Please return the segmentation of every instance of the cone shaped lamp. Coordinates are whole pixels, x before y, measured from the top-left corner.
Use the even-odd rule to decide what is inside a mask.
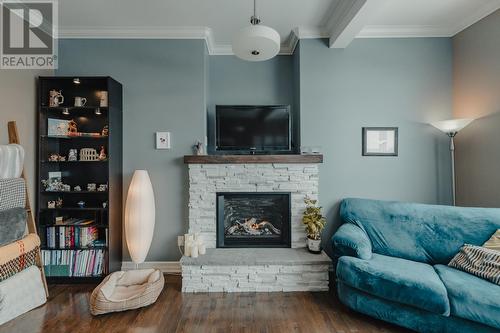
[[[456,203],[456,186],[455,163],[455,147],[454,138],[458,132],[464,128],[471,123],[475,119],[469,118],[464,118],[460,119],[453,119],[434,122],[430,124],[444,133],[449,136],[450,140],[451,165],[452,189],[452,202],[455,207]]]
[[[136,170],[133,175],[129,188],[126,201],[125,214],[125,235],[128,248],[132,261],[136,264],[143,263],[149,250],[153,237],[155,221],[155,205],[154,194],[150,178],[146,170]]]

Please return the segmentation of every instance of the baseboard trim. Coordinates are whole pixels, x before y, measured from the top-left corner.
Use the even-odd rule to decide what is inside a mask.
[[[179,261],[148,261],[138,265],[138,268],[142,269],[153,268],[161,270],[164,273],[177,274],[181,273],[181,266]],[[123,261],[122,264],[121,269],[125,271],[135,269],[137,265],[131,261]]]

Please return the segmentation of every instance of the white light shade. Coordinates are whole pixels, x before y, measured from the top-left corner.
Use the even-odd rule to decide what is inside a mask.
[[[132,261],[137,264],[144,262],[152,241],[154,231],[155,219],[155,205],[153,188],[147,170],[136,170],[133,175],[128,191],[125,210],[125,234],[127,244]]]
[[[272,58],[278,54],[280,49],[280,35],[272,28],[262,25],[252,25],[242,29],[233,37],[232,46],[233,53],[238,57],[244,60],[251,61],[263,61]]]
[[[441,131],[448,134],[449,133],[456,133],[458,132],[471,123],[474,119],[468,118],[464,118],[460,119],[456,119],[440,121],[431,123],[431,125],[435,127]]]

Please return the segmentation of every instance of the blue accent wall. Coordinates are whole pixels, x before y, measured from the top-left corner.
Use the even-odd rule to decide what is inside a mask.
[[[449,38],[409,38],[405,39],[356,39],[345,49],[328,49],[326,40],[301,40],[300,45],[300,86],[301,138],[303,146],[321,146],[325,162],[320,168],[320,201],[328,217],[328,226],[323,239],[327,240],[339,225],[338,206],[341,199],[347,197],[359,197],[428,203],[449,204],[451,200],[450,163],[447,137],[429,125],[430,121],[452,118],[452,46]],[[365,157],[361,155],[363,126],[399,127],[399,157]]]
[[[154,239],[147,261],[167,261],[179,259],[176,236],[187,231],[187,168],[182,161],[183,155],[192,153],[191,146],[197,141],[203,141],[207,134],[207,112],[210,127],[215,104],[290,104],[296,113],[300,111],[301,146],[321,146],[326,161],[320,168],[320,201],[328,217],[328,227],[323,237],[327,239],[339,225],[338,202],[347,196],[447,204],[451,201],[448,138],[429,126],[427,122],[451,118],[452,48],[449,38],[410,38],[406,39],[356,39],[347,49],[329,49],[325,40],[302,40],[292,56],[279,56],[269,61],[259,63],[245,62],[231,56],[208,56],[203,40],[114,40],[66,39],[60,41],[58,75],[110,75],[122,83],[124,88],[124,187],[128,186],[133,170],[142,168],[150,171],[156,197],[157,215]],[[361,130],[362,126],[399,126],[399,157],[361,157]],[[172,150],[154,150],[154,131],[172,131]]]
[[[134,169],[145,169],[149,171],[154,190],[156,202],[156,221],[154,238],[147,259],[151,261],[179,259],[176,236],[186,232],[188,211],[187,207],[188,193],[187,167],[183,163],[183,155],[192,154],[192,145],[197,141],[203,141],[206,135],[205,106],[206,101],[205,82],[205,43],[201,40],[132,40],[118,39],[114,40],[66,39],[59,42],[59,68],[55,75],[109,75],[123,84],[123,123],[124,127],[123,144],[123,166],[125,196]],[[171,131],[172,150],[155,150],[155,131]],[[129,260],[126,244],[124,242],[124,260]]]
[[[209,147],[215,147],[215,106],[219,104],[234,105],[275,105],[282,104],[291,106],[292,115],[298,114],[298,109],[294,104],[294,85],[296,81],[294,77],[292,57],[288,56],[278,56],[265,62],[252,62],[244,61],[234,56],[209,56],[209,103],[207,108],[208,114],[208,137]],[[296,133],[298,132],[298,120],[295,127]]]

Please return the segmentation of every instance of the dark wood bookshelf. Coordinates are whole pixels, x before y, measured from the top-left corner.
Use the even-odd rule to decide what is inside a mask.
[[[50,283],[94,283],[100,281],[108,273],[121,269],[122,253],[122,85],[110,77],[80,77],[80,84],[73,83],[73,77],[54,77],[38,77],[38,148],[36,217],[42,244],[41,249],[48,256],[52,255],[52,251],[104,250],[102,263],[103,267],[103,276],[46,276]],[[48,234],[46,229],[50,227],[55,227],[57,246],[60,237],[65,237],[65,241],[69,239],[67,245],[80,244],[74,240],[77,228],[83,232],[92,227],[92,231],[103,244],[107,241],[106,246],[67,246],[63,248],[48,246]],[[80,135],[55,135],[49,132],[49,118],[59,121],[75,120]],[[41,182],[49,178],[49,172],[60,172],[62,184],[70,185],[71,191],[53,190],[47,191]],[[80,148],[94,148],[99,153],[101,146],[105,148],[107,156],[106,160],[90,161],[80,161]],[[61,91],[64,98],[64,103],[56,107],[49,106],[49,94],[51,90]],[[56,217],[61,217],[65,220],[72,218],[96,221],[91,224],[83,225],[75,223],[55,224]],[[107,191],[87,191],[88,183],[107,184]],[[108,106],[100,106],[100,91],[108,91]],[[73,106],[76,96],[87,98],[87,105],[80,107]],[[70,148],[78,150],[78,161],[67,161]],[[48,208],[48,202],[59,198],[63,200],[62,207]],[[66,157],[66,161],[49,161],[49,154],[58,154]],[[108,135],[101,135],[104,126],[108,126]],[[80,201],[85,201],[85,207],[77,206]],[[78,184],[83,191],[73,190]],[[101,207],[107,201],[106,208]],[[69,114],[62,113],[67,109]]]

